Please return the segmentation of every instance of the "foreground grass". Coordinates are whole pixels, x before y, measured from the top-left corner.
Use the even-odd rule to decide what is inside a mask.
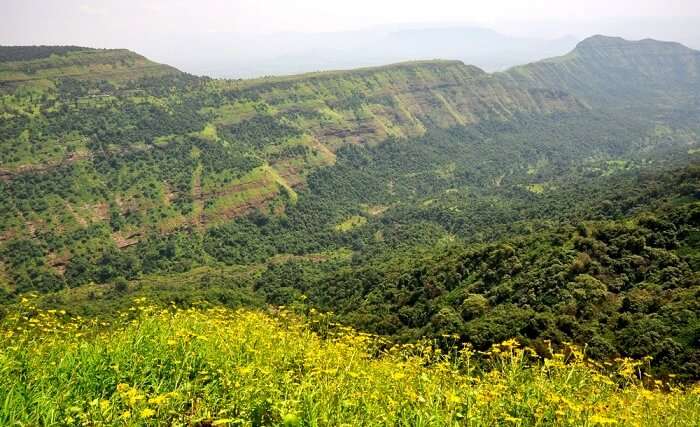
[[[239,310],[158,310],[141,305],[131,309],[114,325],[71,317],[60,311],[39,311],[26,301],[21,313],[7,318],[0,333],[0,425],[275,425],[298,426],[331,425],[436,425],[696,425],[700,415],[700,387],[677,388],[658,382],[637,380],[639,363],[623,359],[614,368],[594,365],[575,350],[542,360],[512,341],[495,346],[476,369],[472,352],[466,349],[447,356],[425,344],[386,348],[382,340],[328,323],[322,315],[305,320],[283,311],[272,314]]]

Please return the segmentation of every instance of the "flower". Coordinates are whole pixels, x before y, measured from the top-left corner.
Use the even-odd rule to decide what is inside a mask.
[[[406,375],[404,373],[400,372],[396,372],[391,375],[391,376],[394,380],[398,380],[397,381],[402,379],[405,378]]]
[[[143,418],[150,418],[157,413],[156,412],[156,411],[150,408],[144,408],[139,414],[140,417]]]
[[[446,398],[448,403],[451,404],[458,404],[462,402],[462,399],[456,394],[450,391],[449,390],[446,394]]]
[[[161,405],[166,404],[169,396],[166,394],[162,394],[155,397],[149,398],[148,403],[152,404]]]
[[[616,424],[616,420],[598,415],[592,415],[589,420],[593,424],[605,425],[610,424]]]

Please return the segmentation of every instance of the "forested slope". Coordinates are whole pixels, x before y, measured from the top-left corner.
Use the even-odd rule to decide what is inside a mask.
[[[700,53],[677,43],[652,40],[628,41],[618,37],[594,36],[580,42],[572,52],[566,55],[512,68],[504,73],[497,74],[505,81],[514,82],[520,86],[534,88],[543,87],[560,89],[575,96],[594,108],[625,109],[648,113],[652,119],[662,114],[689,114],[686,118],[691,121],[700,104]]]
[[[216,80],[188,75],[124,50],[94,50],[68,47],[0,48],[0,263],[0,293],[11,303],[27,292],[45,293],[42,304],[84,314],[109,316],[139,294],[185,306],[202,299],[230,306],[276,304],[314,307],[335,311],[342,321],[405,341],[424,336],[470,342],[481,348],[515,335],[540,348],[546,339],[587,344],[595,357],[653,355],[658,372],[678,372],[688,378],[698,377],[698,138],[698,52],[674,44],[595,37],[582,42],[571,54],[491,75],[456,61],[411,62],[382,67],[253,80]]]
[[[12,242],[25,239],[42,242],[43,263],[62,276],[78,253],[94,254],[130,247],[151,236],[166,236],[180,231],[203,230],[260,209],[277,216],[296,201],[296,191],[304,188],[309,174],[335,162],[336,151],[349,144],[375,144],[388,139],[419,137],[431,129],[487,122],[505,122],[521,114],[542,115],[583,110],[581,103],[559,91],[520,89],[502,83],[479,70],[456,62],[441,61],[412,63],[363,70],[254,81],[217,81],[189,76],[126,51],[58,49],[47,58],[45,50],[37,48],[42,57],[21,62],[3,62],[0,78],[3,87],[0,168],[3,213],[0,223],[0,240]]]

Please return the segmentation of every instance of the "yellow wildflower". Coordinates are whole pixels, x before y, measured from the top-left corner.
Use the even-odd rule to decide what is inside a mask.
[[[616,420],[602,416],[598,415],[592,415],[589,420],[592,424],[604,425],[617,424]]]
[[[156,411],[150,408],[144,408],[139,414],[140,417],[143,418],[150,418],[156,414]]]
[[[166,403],[167,403],[168,398],[168,394],[162,394],[155,397],[150,398],[147,402],[151,404],[162,405]]]
[[[397,381],[402,379],[405,378],[406,375],[404,373],[400,372],[394,372],[396,373],[392,373],[391,377],[393,378],[391,379],[397,380]]]

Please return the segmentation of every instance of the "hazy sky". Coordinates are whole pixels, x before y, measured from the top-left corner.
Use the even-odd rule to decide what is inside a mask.
[[[128,48],[157,61],[171,64],[193,73],[228,76],[314,70],[338,66],[358,66],[384,62],[383,57],[373,60],[350,60],[348,56],[364,50],[351,42],[361,34],[306,37],[305,33],[362,31],[370,46],[382,44],[375,32],[401,28],[420,28],[453,26],[490,28],[508,36],[556,39],[565,36],[578,40],[594,34],[616,35],[632,39],[653,38],[678,41],[700,50],[700,0],[343,0],[0,0],[0,45],[56,44],[109,48]],[[302,65],[300,59],[290,57],[304,47],[308,65]],[[438,42],[440,45],[465,43],[458,39]],[[264,57],[272,66],[261,66]],[[345,52],[327,53],[334,49],[339,52],[345,46]],[[319,62],[324,53],[327,61]]]
[[[499,28],[511,22],[530,22],[555,21],[564,22],[587,21],[623,17],[629,18],[650,17],[700,17],[700,0],[482,0],[478,1],[452,0],[190,0],[0,0],[0,44],[64,43],[107,46],[120,46],[131,45],[140,38],[156,37],[164,35],[220,32],[249,34],[293,31],[298,32],[341,31],[367,28],[372,26],[408,22],[459,22]]]

